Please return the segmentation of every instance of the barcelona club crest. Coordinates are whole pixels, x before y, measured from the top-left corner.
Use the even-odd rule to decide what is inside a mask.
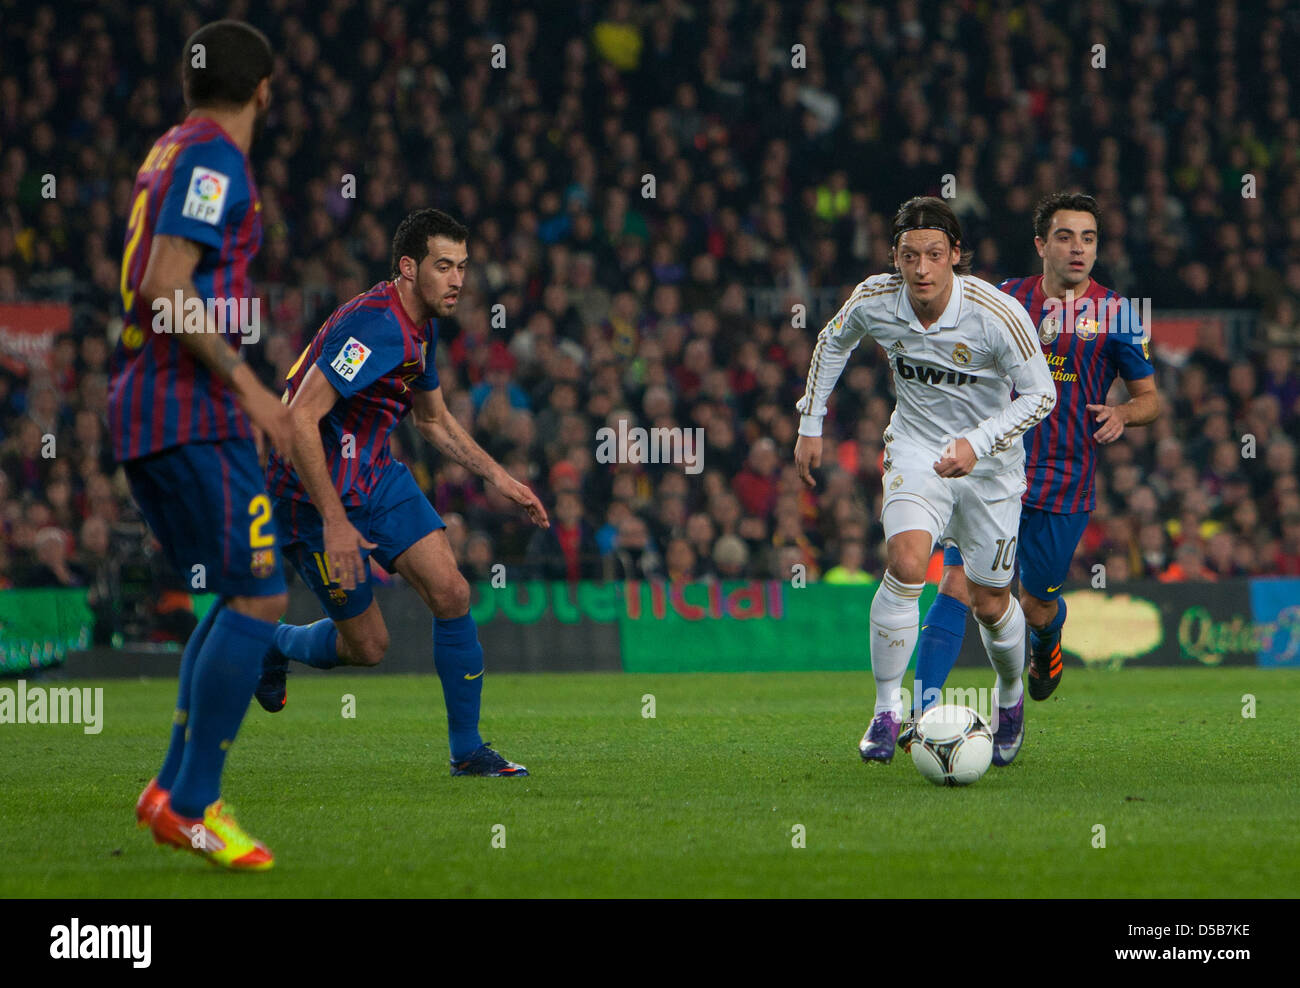
[[[1096,320],[1085,314],[1079,316],[1075,325],[1075,333],[1081,340],[1088,341],[1096,337],[1098,330],[1098,324]]]
[[[971,351],[964,343],[958,343],[954,348],[952,355],[953,360],[957,365],[965,366],[969,364],[971,360]]]
[[[1061,323],[1060,316],[1053,314],[1046,317],[1040,325],[1039,330],[1040,341],[1045,345],[1050,345],[1058,336],[1060,331]]]
[[[271,576],[275,569],[275,557],[273,549],[254,550],[251,559],[251,573],[256,578],[265,578]]]

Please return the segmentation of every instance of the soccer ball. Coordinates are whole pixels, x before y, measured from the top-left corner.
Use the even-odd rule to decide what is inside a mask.
[[[976,782],[990,767],[993,748],[993,735],[988,725],[978,713],[966,706],[947,704],[932,707],[919,718],[916,725],[916,736],[910,751],[915,766],[922,775],[936,785],[963,786]]]

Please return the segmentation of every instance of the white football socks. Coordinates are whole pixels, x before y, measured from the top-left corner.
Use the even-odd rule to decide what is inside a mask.
[[[871,643],[870,652],[872,670],[876,685],[875,714],[891,710],[901,719],[903,715],[901,685],[919,633],[919,598],[925,584],[904,584],[887,571],[872,601],[870,612]]]
[[[1025,617],[1017,599],[1012,595],[1006,612],[993,625],[987,625],[982,621],[978,621],[982,641],[997,675],[998,707],[1008,707],[1015,705],[1023,694],[1022,674],[1025,662],[1025,646],[1026,626]]]

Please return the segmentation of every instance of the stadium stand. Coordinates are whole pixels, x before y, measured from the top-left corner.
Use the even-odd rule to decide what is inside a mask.
[[[69,327],[38,361],[8,347],[0,355],[0,586],[93,586],[97,600],[157,567],[105,436],[107,343],[120,328],[119,267],[133,174],[153,140],[184,113],[176,55],[183,39],[212,16],[244,17],[267,33],[277,54],[273,112],[253,156],[267,231],[255,274],[266,328],[248,358],[275,387],[333,306],[387,277],[391,234],[407,210],[433,204],[472,229],[470,283],[437,353],[447,403],[486,448],[539,492],[570,533],[538,534],[498,496],[404,430],[397,449],[446,518],[465,574],[484,577],[495,562],[537,578],[784,577],[797,562],[841,581],[881,572],[880,437],[891,405],[889,373],[875,347],[860,348],[831,407],[826,479],[810,494],[791,466],[800,397],[816,332],[860,278],[888,268],[888,221],[901,200],[952,186],[979,276],[995,281],[1039,271],[1030,218],[1037,197],[1060,188],[1091,192],[1104,205],[1097,280],[1154,307],[1154,352],[1166,415],[1104,450],[1097,509],[1075,557],[1075,580],[1104,562],[1112,582],[1300,573],[1300,372],[1300,61],[1300,8],[1292,3],[1088,2],[701,3],[349,2],[24,4],[0,0],[0,308],[24,301],[66,306]],[[704,469],[597,462],[596,429],[627,424],[704,429]]]

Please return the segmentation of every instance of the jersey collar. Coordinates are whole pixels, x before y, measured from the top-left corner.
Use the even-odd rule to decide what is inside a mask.
[[[183,127],[187,124],[203,124],[214,129],[237,151],[247,159],[248,155],[243,152],[228,131],[215,119],[200,113],[193,116],[187,115],[179,126]]]
[[[426,338],[427,334],[424,328],[416,326],[405,309],[398,293],[395,280],[390,280],[388,284],[387,290],[391,303],[391,307],[395,312],[404,330],[416,338],[421,340]],[[431,317],[429,324],[433,321]]]
[[[899,320],[907,323],[910,329],[919,333],[933,333],[945,328],[956,328],[960,317],[964,298],[963,278],[954,272],[953,281],[953,288],[948,304],[938,320],[927,329],[922,326],[910,303],[906,282],[901,286],[895,315]]]

